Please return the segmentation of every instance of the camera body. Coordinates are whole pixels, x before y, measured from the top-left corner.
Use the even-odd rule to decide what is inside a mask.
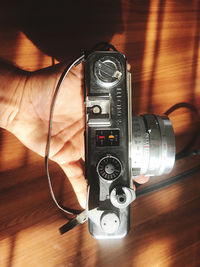
[[[167,117],[162,117],[151,114],[147,114],[142,116],[132,116],[131,75],[127,69],[126,57],[122,53],[115,51],[95,51],[86,58],[84,73],[85,102],[85,173],[88,183],[87,212],[89,224],[89,231],[97,239],[123,238],[128,233],[130,225],[130,204],[135,198],[135,191],[133,190],[132,177],[142,174],[149,175],[155,175],[167,173],[172,169],[174,163],[175,151],[174,133],[170,122]]]
[[[127,71],[125,56],[118,52],[103,51],[93,53],[88,57],[85,66],[85,88],[86,94],[85,98],[86,110],[86,125],[85,140],[86,162],[85,166],[86,177],[88,181],[88,204],[89,232],[96,238],[119,238],[125,236],[129,229],[129,205],[135,197],[132,185],[131,176],[131,159],[130,155],[131,133],[131,115],[132,111],[131,104],[131,89],[129,85],[130,75]],[[128,198],[126,197],[123,188],[128,191]],[[110,197],[111,191],[113,195],[113,200],[112,202]],[[116,201],[116,205],[112,203]]]

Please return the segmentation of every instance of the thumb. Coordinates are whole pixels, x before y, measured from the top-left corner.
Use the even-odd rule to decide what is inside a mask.
[[[145,176],[141,174],[142,175],[140,175],[137,177],[133,177],[133,180],[138,183],[141,184],[143,184],[149,181],[149,176]]]
[[[66,174],[72,186],[77,198],[79,203],[82,208],[86,208],[86,204],[87,188],[87,183],[84,174],[83,168],[80,161],[76,161],[71,163],[65,164],[60,165],[63,170]]]

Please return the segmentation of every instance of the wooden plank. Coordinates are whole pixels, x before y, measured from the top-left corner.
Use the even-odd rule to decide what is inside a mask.
[[[159,114],[164,112],[173,105],[183,101],[194,104],[200,112],[200,10],[200,0],[178,2],[169,0],[131,1],[122,0],[122,4],[118,1],[95,1],[95,4],[89,1],[83,13],[79,12],[74,21],[76,9],[72,10],[73,4],[65,4],[61,9],[49,2],[41,4],[37,0],[29,8],[27,4],[12,5],[2,4],[0,11],[0,58],[8,61],[24,69],[31,71],[52,65],[52,58],[68,60],[76,56],[83,48],[91,46],[99,39],[110,40],[120,50],[125,53],[132,67],[133,109],[134,114],[153,112]],[[49,267],[104,266],[132,266],[137,267],[150,266],[200,266],[200,180],[198,174],[166,188],[138,198],[131,206],[131,230],[127,237],[122,240],[98,241],[90,237],[86,223],[61,237],[57,229],[66,222],[64,215],[59,212],[51,199],[46,178],[43,159],[27,149],[11,134],[1,129],[0,134],[0,267],[35,266]],[[190,139],[199,123],[199,119],[189,109],[181,108],[170,115],[176,134],[177,151],[181,150]],[[50,164],[56,196],[64,204],[78,209],[78,203],[70,184],[62,170],[54,162]],[[177,162],[172,174],[153,178],[142,188],[182,172],[199,164],[200,158],[194,156]],[[195,145],[200,148],[200,138]]]

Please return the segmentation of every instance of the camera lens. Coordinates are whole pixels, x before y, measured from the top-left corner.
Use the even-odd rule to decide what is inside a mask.
[[[133,116],[132,121],[132,138],[131,147],[132,169],[132,175],[135,176],[142,174],[149,176],[156,176],[168,173],[171,171],[174,165],[175,157],[175,138],[171,122],[167,116],[160,116],[152,114],[147,114],[139,116]]]

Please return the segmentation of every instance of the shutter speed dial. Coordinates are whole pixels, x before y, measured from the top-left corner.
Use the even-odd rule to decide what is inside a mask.
[[[101,177],[106,180],[113,180],[119,177],[121,173],[122,169],[122,167],[121,163],[118,158],[115,157],[111,155],[107,155],[100,160],[97,165],[97,172],[99,175]]]

